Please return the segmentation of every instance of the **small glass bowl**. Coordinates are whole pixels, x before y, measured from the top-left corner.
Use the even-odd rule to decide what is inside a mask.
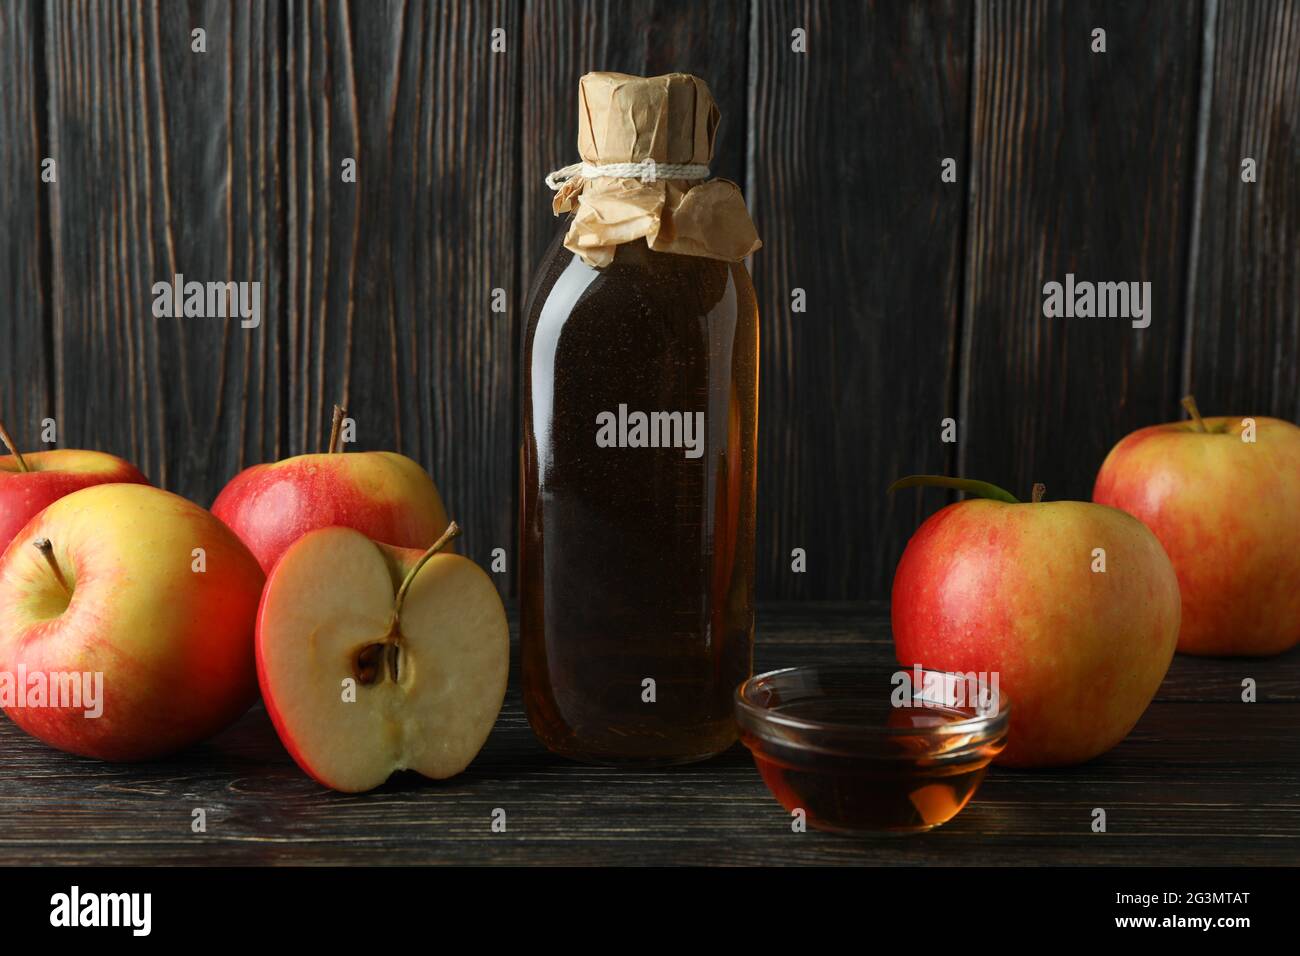
[[[915,668],[872,669],[843,666],[803,666],[774,671],[752,677],[737,688],[735,706],[742,742],[750,749],[763,780],[786,811],[803,810],[808,824],[820,830],[846,833],[927,831],[948,821],[966,805],[982,781],[989,763],[1005,747],[1010,713],[1010,700],[997,692],[997,678],[979,685],[977,675],[958,675]],[[991,695],[978,698],[981,687]]]

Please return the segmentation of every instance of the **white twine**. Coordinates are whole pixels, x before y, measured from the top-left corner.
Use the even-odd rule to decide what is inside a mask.
[[[595,165],[584,162],[575,163],[552,172],[545,179],[546,185],[553,191],[559,191],[570,180],[578,176],[587,179],[605,178],[638,179],[646,184],[658,180],[685,180],[708,179],[710,172],[706,164],[688,164],[656,163],[652,158],[638,162]]]

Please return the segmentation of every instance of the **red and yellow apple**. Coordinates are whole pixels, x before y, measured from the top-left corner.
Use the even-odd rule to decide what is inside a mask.
[[[0,675],[38,675],[49,688],[66,675],[102,675],[102,714],[88,717],[86,706],[67,706],[71,693],[18,707],[12,697],[4,702],[7,715],[26,731],[63,751],[110,760],[148,759],[174,752],[214,734],[242,714],[257,696],[253,644],[255,617],[264,577],[255,559],[233,533],[207,511],[179,496],[141,484],[110,484],[80,490],[55,501],[18,532],[0,559]]]
[[[1177,650],[1188,654],[1260,656],[1281,653],[1300,643],[1300,427],[1269,417],[1201,417],[1194,411],[1192,420],[1146,427],[1127,436],[1111,450],[1098,473],[1092,497],[1096,502],[1119,508],[1141,519],[1156,535],[1173,563],[1180,584],[1183,612]]]
[[[51,503],[74,491],[95,485],[121,482],[147,484],[147,478],[128,462],[113,455],[95,451],[60,449],[22,454],[15,447],[4,426],[0,423],[0,437],[12,454],[0,457],[0,552],[30,519]]]
[[[896,654],[900,664],[953,672],[998,674],[999,690],[1011,699],[1010,741],[997,762],[1016,767],[1078,764],[1108,751],[1128,734],[1152,700],[1172,660],[1181,610],[1177,578],[1159,542],[1143,524],[1120,510],[1084,502],[1021,502],[996,487],[967,480],[912,478],[895,485],[940,484],[987,496],[950,504],[927,519],[910,539],[893,578],[891,615]]]
[[[286,749],[305,772],[324,785],[344,792],[361,792],[382,785],[394,771],[408,769],[438,780],[459,774],[481,749],[500,711],[506,687],[509,653],[507,617],[494,584],[485,572],[465,557],[439,552],[458,531],[454,523],[429,550],[404,549],[374,542],[356,530],[336,527],[311,532],[289,547],[267,580],[258,616],[256,650],[259,680],[267,710]]]
[[[435,483],[419,464],[401,454],[380,451],[343,453],[332,451],[321,454],[308,454],[246,468],[227,484],[212,505],[212,512],[233,530],[254,554],[267,574],[288,547],[309,531],[332,526],[350,527],[373,539],[399,547],[425,549],[448,527],[448,519]]]

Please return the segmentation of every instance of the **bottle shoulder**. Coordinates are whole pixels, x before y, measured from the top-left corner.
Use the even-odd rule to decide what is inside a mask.
[[[753,282],[744,263],[653,251],[642,240],[620,245],[611,264],[602,268],[591,267],[557,240],[539,265],[526,308],[525,323],[528,328],[543,323],[567,322],[580,315],[585,321],[662,321],[674,317],[691,321],[713,317],[757,321]]]

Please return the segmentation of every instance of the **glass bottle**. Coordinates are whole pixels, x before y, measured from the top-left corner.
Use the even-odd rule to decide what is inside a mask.
[[[556,239],[541,269],[527,307],[522,349],[521,646],[524,703],[533,731],[551,751],[587,762],[665,764],[704,760],[736,741],[732,695],[752,666],[758,320],[753,286],[743,262],[652,251],[644,241],[619,244],[609,266],[594,268]],[[647,415],[639,434],[637,412]]]

